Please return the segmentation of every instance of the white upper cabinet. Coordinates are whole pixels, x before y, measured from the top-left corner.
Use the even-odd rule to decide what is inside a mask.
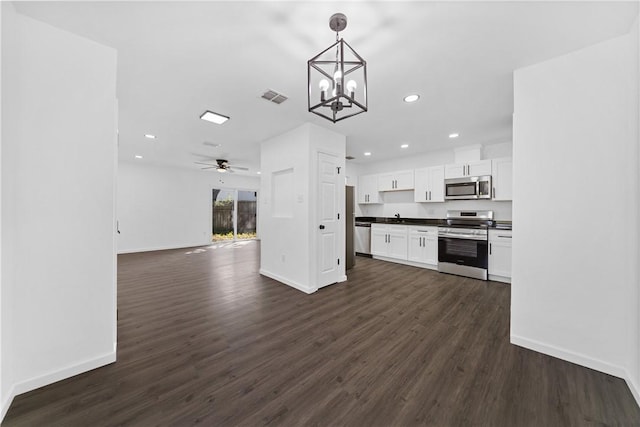
[[[370,204],[381,203],[380,197],[378,191],[378,175],[364,175],[358,177],[358,204]]]
[[[405,171],[401,171],[382,174],[379,175],[378,186],[378,191],[389,191],[410,190],[414,189],[414,170],[407,170]]]
[[[477,161],[455,164],[445,165],[445,178],[460,178],[474,176],[478,176],[491,175],[492,171],[492,160],[482,160],[481,161]]]
[[[493,182],[492,197],[494,201],[508,201],[512,200],[512,158],[501,158],[492,160],[492,184]]]
[[[435,166],[432,167],[415,170],[415,179],[414,198],[415,202],[444,202],[444,166]]]

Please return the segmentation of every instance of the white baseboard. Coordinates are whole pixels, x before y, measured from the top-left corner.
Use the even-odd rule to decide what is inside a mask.
[[[70,377],[101,367],[107,365],[116,361],[116,351],[101,356],[42,375],[12,385],[7,397],[2,404],[0,416],[0,422],[3,420],[13,400],[16,396]]]
[[[626,380],[627,373],[625,368],[597,359],[578,353],[534,340],[511,334],[510,338],[510,342],[515,345],[545,354],[573,363],[618,377]]]
[[[631,392],[635,399],[639,407],[640,405],[640,388],[638,384],[633,379],[627,370],[625,370],[625,376],[624,378]]]
[[[130,249],[117,250],[117,254],[124,254],[145,252],[156,251],[168,250],[179,249],[183,249],[210,245],[213,243],[209,241],[210,242],[200,243],[186,244],[163,246],[149,247]]]
[[[15,387],[11,387],[6,398],[5,399],[2,403],[2,405],[0,408],[0,423],[3,421],[6,414],[13,400],[16,395],[14,388]]]
[[[511,282],[511,278],[502,276],[493,275],[489,274],[488,276],[488,280],[493,281],[495,281],[510,284]]]
[[[287,285],[303,292],[309,294],[313,293],[317,291],[317,289],[306,286],[296,282],[290,280],[268,271],[261,268],[259,271],[260,274],[270,278]]]
[[[374,255],[372,258],[375,259],[395,263],[416,267],[421,268],[433,270],[438,270],[438,265],[427,264],[406,260]]]

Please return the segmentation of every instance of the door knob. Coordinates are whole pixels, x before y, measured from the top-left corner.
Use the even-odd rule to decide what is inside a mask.
[[[325,227],[324,225],[320,225],[319,228],[320,229],[322,230],[326,228]]]

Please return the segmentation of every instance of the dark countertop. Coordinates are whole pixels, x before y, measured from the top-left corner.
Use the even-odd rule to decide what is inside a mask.
[[[386,224],[409,225],[438,226],[447,224],[445,219],[431,218],[400,218],[400,219],[393,217],[356,217],[355,222],[362,222]],[[512,221],[495,220],[491,228],[506,230],[512,230]]]

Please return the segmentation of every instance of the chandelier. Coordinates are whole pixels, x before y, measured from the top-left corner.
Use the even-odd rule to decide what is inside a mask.
[[[366,61],[355,52],[348,43],[339,37],[339,32],[345,29],[347,25],[347,17],[341,13],[336,13],[329,19],[329,27],[336,32],[336,42],[308,61],[308,111],[318,115],[335,123],[343,119],[368,111]]]

